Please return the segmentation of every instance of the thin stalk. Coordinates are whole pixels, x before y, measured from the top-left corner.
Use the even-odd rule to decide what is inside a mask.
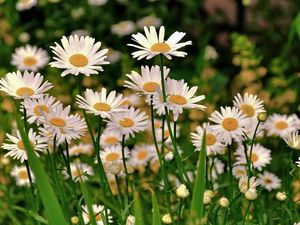
[[[183,199],[180,199],[178,213],[178,219],[177,224],[180,225],[181,216],[181,212],[183,204]]]
[[[244,225],[249,211],[251,203],[251,202],[250,200],[248,205],[244,216],[242,225]]]
[[[215,211],[214,222],[215,220],[214,224],[217,225],[218,225],[218,214],[220,207],[219,205]]]
[[[230,186],[229,191],[229,195],[231,199],[233,195],[233,180],[232,169],[232,165],[231,150],[231,145],[228,145],[228,159],[229,179]]]
[[[126,195],[129,203],[129,176],[126,163],[125,154],[125,135],[123,135],[122,138],[122,156],[123,166],[125,171],[126,177],[125,176],[126,184]]]
[[[117,175],[115,175],[116,185],[117,183],[118,195],[117,193],[118,200],[120,204],[122,207],[123,208],[124,208],[124,204],[122,200],[123,197],[122,196],[120,184],[119,179]]]

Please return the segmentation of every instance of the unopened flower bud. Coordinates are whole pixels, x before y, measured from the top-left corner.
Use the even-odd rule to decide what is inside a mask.
[[[226,208],[229,206],[229,202],[228,198],[224,197],[222,197],[219,199],[219,203],[221,207]]]
[[[263,122],[266,121],[267,117],[267,113],[265,112],[260,112],[259,114],[258,112],[257,118],[259,122]]]
[[[211,198],[215,197],[214,196],[214,192],[211,190],[205,190],[205,193]]]
[[[170,214],[165,214],[164,216],[163,214],[162,221],[164,224],[171,224],[172,222],[172,220]]]
[[[107,171],[114,175],[118,175],[121,172],[122,168],[122,164],[118,162],[106,162],[104,165],[106,171]]]
[[[250,188],[245,194],[245,198],[250,201],[252,201],[256,199],[257,197],[257,193],[256,189],[254,189]]]
[[[131,215],[130,214],[127,218],[126,223],[126,225],[134,225],[135,223],[135,217]]]
[[[285,192],[277,192],[276,195],[276,199],[280,201],[285,201],[287,198],[287,196]]]
[[[74,224],[78,224],[79,220],[80,219],[76,216],[73,216],[71,219],[71,223]]]
[[[189,195],[190,194],[188,189],[187,189],[185,184],[181,184],[176,190],[176,194],[178,198],[187,198]]]
[[[165,158],[164,156],[165,160],[169,161],[173,160],[174,156],[174,153],[170,151],[170,153],[169,151],[166,155],[165,153]]]
[[[211,198],[207,192],[204,192],[203,201],[204,204],[207,205],[211,203]]]

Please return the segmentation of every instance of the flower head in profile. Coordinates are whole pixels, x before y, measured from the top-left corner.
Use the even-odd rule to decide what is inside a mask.
[[[181,57],[185,57],[188,53],[181,51],[177,50],[187,45],[191,45],[193,43],[190,41],[178,43],[184,37],[186,33],[176,31],[165,41],[165,30],[164,26],[161,26],[158,35],[154,26],[149,27],[151,28],[145,27],[144,28],[145,35],[138,33],[132,35],[132,40],[138,44],[127,44],[140,50],[132,53],[133,57],[139,60],[143,58],[150,59],[160,54],[164,55],[168,59],[172,59],[172,56]]]
[[[51,46],[52,52],[56,55],[53,62],[50,62],[51,67],[57,67],[55,68],[65,69],[61,75],[63,77],[69,74],[77,75],[80,73],[89,76],[92,74],[97,74],[101,71],[103,71],[102,65],[109,64],[109,62],[105,61],[106,56],[108,49],[99,50],[102,42],[95,42],[94,38],[87,36],[83,37],[79,37],[76,35],[72,35],[68,38],[63,36],[61,40],[62,46],[55,42],[55,46]]]
[[[53,87],[51,83],[47,81],[43,82],[44,77],[39,73],[35,74],[32,72],[25,71],[23,74],[19,71],[16,72],[8,73],[7,73],[5,77],[0,80],[0,90],[13,97],[16,99],[35,98],[40,98],[44,95],[42,94],[47,91]]]
[[[38,1],[36,0],[18,0],[18,2],[16,4],[16,9],[19,11],[21,11],[29,9],[35,6],[36,6]]]
[[[28,186],[30,185],[30,181],[29,176],[27,171],[26,166],[14,166],[10,173],[12,177],[14,177],[16,181],[16,185],[19,186]],[[33,172],[30,170],[31,177],[33,182],[34,182],[35,178]]]
[[[75,163],[70,163],[70,167],[72,179],[76,182],[84,181],[88,180],[88,176],[94,175],[93,174],[93,170],[91,166],[85,163],[77,162],[73,162]],[[70,178],[66,168],[63,170],[63,174],[66,180]]]
[[[26,70],[35,72],[44,67],[48,63],[49,59],[49,57],[46,51],[41,48],[39,48],[36,46],[27,45],[24,47],[20,47],[15,49],[15,51],[12,55],[12,57],[11,64],[17,67],[17,69],[21,71],[25,71]]]
[[[110,214],[110,209],[105,209],[103,205],[92,204],[93,216],[95,217],[96,225],[103,225],[107,223],[103,221],[107,219],[108,219],[108,223],[112,223],[113,222],[113,218]],[[91,216],[89,213],[88,207],[87,205],[83,205],[82,208],[82,215],[84,222],[84,224],[90,224],[90,220]],[[105,215],[107,212],[107,216]]]
[[[292,132],[290,133],[286,136],[285,136],[284,140],[290,148],[297,150],[300,150],[300,136],[298,132]]]

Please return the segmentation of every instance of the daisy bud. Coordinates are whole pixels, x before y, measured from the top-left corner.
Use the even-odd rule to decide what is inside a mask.
[[[71,219],[71,223],[74,224],[78,224],[79,220],[80,219],[76,216],[73,216]]]
[[[167,152],[169,153],[165,154],[165,160],[170,161],[174,158],[174,153],[172,152]]]
[[[276,199],[280,201],[285,201],[287,198],[287,196],[285,192],[277,192],[276,195]]]
[[[131,215],[130,214],[127,218],[126,223],[126,225],[134,225],[135,223],[135,217]]]
[[[188,189],[187,189],[185,184],[181,184],[176,190],[176,194],[178,198],[182,198],[183,199],[188,197],[189,195],[190,194]]]
[[[219,203],[221,207],[226,208],[229,206],[229,202],[228,198],[224,197],[222,197],[219,199]]]
[[[106,162],[104,165],[106,171],[107,171],[114,175],[118,175],[121,171],[122,169],[122,165],[120,163],[116,162]]]
[[[259,114],[258,112],[257,118],[259,122],[263,122],[266,121],[267,117],[267,113],[265,112],[260,112]]]
[[[252,201],[256,199],[257,197],[257,193],[256,189],[254,189],[250,188],[245,194],[245,198],[250,201]]]
[[[211,198],[209,194],[205,191],[204,194],[203,198],[203,202],[206,206],[207,205],[211,203]]]
[[[211,190],[206,190],[205,193],[206,194],[211,198],[215,197],[214,196],[214,192]]]
[[[172,222],[172,220],[170,214],[165,214],[164,216],[163,214],[162,221],[164,224],[171,224]]]

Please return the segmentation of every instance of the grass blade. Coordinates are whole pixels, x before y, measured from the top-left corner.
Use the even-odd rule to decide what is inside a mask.
[[[82,181],[80,181],[80,186],[83,196],[84,199],[88,209],[88,214],[90,215],[89,218],[90,221],[89,221],[91,225],[95,225],[97,224],[96,221],[93,209],[92,205],[92,201],[87,188],[85,183]]]
[[[139,196],[137,192],[135,192],[134,195],[134,207],[135,225],[144,225],[143,214]]]
[[[206,180],[206,131],[204,131],[202,139],[202,144],[201,149],[199,153],[199,159],[198,164],[197,173],[194,186],[192,199],[190,215],[190,224],[195,224],[195,221],[200,221],[203,219],[204,215],[204,206],[203,199],[205,190]]]
[[[152,225],[161,225],[161,217],[158,205],[157,199],[155,194],[152,190]]]

